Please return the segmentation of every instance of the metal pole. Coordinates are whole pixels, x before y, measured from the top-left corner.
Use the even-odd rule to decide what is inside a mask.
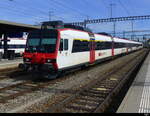
[[[86,28],[86,24],[87,24],[86,20],[84,20],[84,28]]]
[[[52,19],[52,13],[54,12],[50,11],[49,12],[49,21],[53,20]]]
[[[133,30],[133,21],[131,21],[131,29],[132,33],[131,40],[133,40],[134,33]]]
[[[116,25],[115,20],[113,25],[114,29],[114,38],[116,34],[115,29],[116,31]]]
[[[88,27],[87,26],[87,21],[89,20],[89,16],[87,14],[87,18],[88,19],[84,20],[84,28]]]
[[[111,3],[110,6],[110,18],[112,18],[113,12],[113,6],[114,6],[116,5]],[[113,36],[115,36],[116,32],[115,33],[116,27],[115,20],[113,23],[113,34],[114,32]]]
[[[125,31],[123,31],[123,38],[125,38]]]
[[[4,44],[4,59],[7,59],[8,57],[8,47],[7,40],[8,42],[7,38],[8,36],[6,32],[4,35],[4,40],[3,38]]]
[[[110,18],[112,18],[112,9],[113,5],[116,5],[111,3],[110,6]]]

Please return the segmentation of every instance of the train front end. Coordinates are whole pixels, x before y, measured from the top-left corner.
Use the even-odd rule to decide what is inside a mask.
[[[37,30],[30,33],[29,34],[27,40],[25,51],[23,57],[23,61],[24,63],[19,65],[19,68],[22,68],[24,70],[34,72],[46,73],[56,73],[58,69],[56,61],[57,54],[58,48],[58,31],[55,29],[40,29],[42,30]]]

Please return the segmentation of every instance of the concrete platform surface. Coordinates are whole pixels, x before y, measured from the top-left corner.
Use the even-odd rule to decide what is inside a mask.
[[[141,68],[136,77],[133,83],[132,84],[132,85],[128,91],[126,95],[117,112],[118,113],[150,113],[150,53],[149,53]]]
[[[2,60],[4,59],[0,60],[0,70],[8,68],[17,67],[19,63],[22,63],[23,61],[23,59],[21,58],[16,58],[18,59],[10,60]]]

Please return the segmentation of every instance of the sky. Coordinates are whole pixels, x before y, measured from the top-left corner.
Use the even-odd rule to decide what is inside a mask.
[[[0,0],[0,20],[3,20],[15,22],[19,23],[30,24],[34,25],[44,21],[53,20],[61,20],[68,23],[71,22],[76,22],[81,21],[81,22],[86,19],[111,18],[111,9],[110,4],[112,4],[112,17],[136,16],[149,15],[150,15],[150,0]],[[104,23],[100,24],[91,24],[87,25],[89,28],[93,30],[93,32],[105,32],[112,33],[113,31],[113,23]],[[150,20],[139,20],[137,21],[133,21],[133,29],[136,30],[148,30],[150,25]],[[131,21],[127,21],[123,22],[117,22],[116,25],[116,32],[131,31],[132,29],[132,25]]]

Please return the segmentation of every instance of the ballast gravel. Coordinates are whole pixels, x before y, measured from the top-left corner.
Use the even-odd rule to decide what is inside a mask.
[[[59,77],[61,78],[65,78],[60,81],[59,81],[55,84],[51,84],[45,88],[42,89],[34,92],[23,95],[8,101],[8,103],[0,103],[0,113],[31,113],[44,112],[42,111],[49,107],[49,105],[50,105],[54,104],[64,99],[64,98],[73,94],[81,87],[84,86],[89,83],[89,82],[98,78],[100,78],[99,75],[101,75],[105,74],[105,70],[108,70],[115,67],[117,65],[123,61],[136,55],[141,52],[139,51],[122,57],[120,57],[108,63],[104,63],[102,64],[96,65],[86,70],[82,70],[74,72],[71,73],[63,77]]]

